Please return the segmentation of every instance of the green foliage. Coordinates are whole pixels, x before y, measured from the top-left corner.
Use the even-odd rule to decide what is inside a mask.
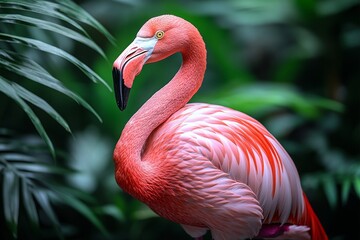
[[[222,90],[210,95],[210,102],[215,103],[237,109],[250,115],[259,114],[265,115],[274,110],[274,109],[285,108],[294,110],[298,114],[306,118],[315,118],[321,115],[321,111],[326,110],[335,111],[339,112],[343,111],[343,107],[339,102],[314,96],[310,97],[303,94],[287,85],[270,84],[252,84],[239,87],[223,87]],[[199,99],[200,102],[205,99]]]
[[[58,56],[68,61],[77,67],[89,78],[95,82],[100,82],[110,89],[106,82],[101,78],[89,67],[72,55],[61,49],[51,44],[47,43],[42,39],[37,39],[32,36],[28,37],[23,35],[33,35],[34,28],[43,30],[52,34],[54,33],[81,43],[93,49],[104,57],[103,52],[82,27],[76,22],[81,22],[90,25],[106,36],[109,40],[113,41],[111,35],[93,18],[86,12],[74,3],[70,1],[59,1],[55,3],[37,0],[29,1],[9,1],[1,2],[1,6],[5,13],[0,14],[0,23],[3,31],[0,35],[1,56],[0,67],[18,75],[22,76],[67,95],[77,101],[96,115],[101,120],[97,114],[87,103],[74,93],[63,86],[59,80],[54,77],[37,63],[33,61],[28,53],[28,49],[34,49]],[[55,157],[55,151],[52,142],[37,115],[27,103],[28,102],[43,110],[50,115],[63,127],[70,133],[70,128],[67,123],[51,106],[48,102],[17,83],[15,79],[19,77],[4,73],[8,75],[12,78],[1,77],[0,81],[0,91],[15,101],[26,112],[40,135],[48,145],[51,152]],[[63,22],[70,24],[74,29],[62,26]],[[11,25],[15,25],[15,31]]]
[[[299,171],[304,190],[331,239],[359,239],[358,223],[347,216],[360,216],[360,152],[360,119],[358,91],[360,87],[359,57],[360,41],[359,2],[355,0],[336,1],[332,0],[263,0],[151,1],[131,0],[80,1],[81,7],[71,1],[17,0],[2,0],[0,7],[0,127],[33,134],[33,130],[26,130],[31,123],[53,154],[57,153],[56,164],[47,153],[44,144],[1,129],[0,148],[0,199],[1,234],[9,234],[1,238],[32,236],[39,239],[61,238],[104,239],[105,225],[109,237],[115,239],[173,239],[187,239],[188,237],[179,226],[156,216],[150,209],[122,192],[115,184],[111,153],[126,121],[150,96],[175,74],[181,63],[179,54],[158,63],[146,65],[134,83],[127,110],[119,113],[113,95],[108,90],[111,80],[111,64],[120,53],[134,38],[141,25],[152,16],[168,13],[181,16],[193,23],[200,31],[206,43],[208,67],[203,86],[192,100],[228,106],[253,116],[266,126],[291,155]],[[109,33],[116,35],[115,40]]]
[[[50,151],[55,158],[55,148],[45,128],[37,111],[33,109],[33,105],[42,110],[50,116],[62,127],[71,134],[70,126],[65,119],[51,104],[48,99],[42,98],[27,80],[35,82],[70,98],[93,114],[101,121],[100,115],[79,95],[65,86],[60,79],[51,74],[46,68],[51,68],[47,63],[44,53],[54,55],[66,60],[82,71],[84,75],[94,82],[100,82],[110,90],[108,84],[101,78],[86,64],[70,53],[57,46],[53,39],[68,39],[84,45],[105,58],[104,52],[89,36],[80,23],[93,27],[110,41],[114,42],[113,38],[104,27],[79,6],[70,1],[64,1],[52,2],[40,0],[27,1],[7,0],[1,2],[0,21],[1,30],[0,35],[0,67],[2,71],[0,77],[0,92],[17,103],[28,116]],[[106,234],[105,228],[93,211],[88,206],[89,202],[95,202],[90,196],[74,189],[66,187],[65,182],[58,179],[64,179],[73,172],[66,168],[58,165],[51,161],[42,142],[37,139],[24,140],[21,135],[14,134],[4,129],[0,129],[0,163],[2,198],[2,215],[13,237],[17,238],[21,231],[33,231],[26,227],[21,227],[20,219],[28,219],[33,227],[38,229],[46,222],[52,225],[58,237],[63,238],[63,231],[54,208],[56,204],[67,205],[84,216],[89,221],[96,226],[102,233]],[[2,231],[6,229],[1,225]],[[6,230],[4,235],[6,239]]]
[[[4,215],[4,219],[14,238],[16,238],[21,230],[21,226],[19,227],[19,219],[26,217],[31,225],[38,229],[44,221],[49,221],[56,231],[58,237],[63,238],[60,222],[54,209],[54,204],[58,204],[67,205],[81,214],[92,223],[101,231],[106,234],[105,228],[93,211],[88,206],[89,203],[94,201],[91,196],[72,188],[68,188],[64,182],[58,180],[75,173],[72,170],[55,165],[48,154],[45,147],[41,141],[35,137],[29,137],[19,136],[4,129],[0,129],[0,168],[2,175],[2,179],[0,180],[2,191],[2,210]]]

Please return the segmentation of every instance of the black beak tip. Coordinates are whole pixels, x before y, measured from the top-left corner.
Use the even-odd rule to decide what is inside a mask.
[[[114,89],[116,101],[118,107],[122,112],[126,108],[130,90],[131,89],[125,86],[123,77],[122,73],[118,68],[114,67],[112,72],[113,76]]]
[[[120,110],[120,111],[124,111],[126,107],[126,105],[123,105],[121,102],[117,101],[116,100],[117,105]]]

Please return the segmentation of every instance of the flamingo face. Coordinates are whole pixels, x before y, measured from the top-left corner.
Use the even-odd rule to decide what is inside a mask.
[[[171,25],[156,21],[148,21],[139,31],[136,38],[134,40],[120,55],[115,61],[113,65],[113,78],[116,101],[118,106],[121,111],[126,108],[129,93],[135,78],[141,71],[144,64],[156,62],[164,59],[177,52],[183,52],[186,48],[189,42],[189,34],[182,29],[188,26],[184,26],[184,22],[180,22],[174,21]]]
[[[158,39],[155,35],[154,37],[150,38],[136,37],[132,43],[127,47],[115,61],[113,65],[113,78],[115,93],[116,101],[118,106],[121,111],[125,109],[126,107],[129,94],[131,88],[135,77],[141,72],[142,68],[145,63],[150,57],[153,51]]]

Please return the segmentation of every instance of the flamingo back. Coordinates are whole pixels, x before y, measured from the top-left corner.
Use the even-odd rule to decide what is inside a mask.
[[[202,156],[218,169],[234,180],[247,185],[255,194],[263,211],[264,223],[278,222],[285,223],[290,219],[294,222],[301,220],[304,210],[304,200],[299,178],[296,168],[291,158],[276,139],[256,120],[245,114],[226,107],[214,105],[193,103],[185,106],[175,113],[166,121],[155,130],[149,139],[149,145],[154,149],[168,149],[167,153],[180,152],[195,153]]]

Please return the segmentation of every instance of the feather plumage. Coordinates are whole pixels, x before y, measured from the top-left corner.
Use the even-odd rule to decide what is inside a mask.
[[[114,80],[119,88],[115,89],[119,107],[122,111],[126,106],[127,96],[123,90],[131,87],[135,77],[145,63],[159,61],[176,52],[182,52],[183,64],[172,80],[150,98],[135,114],[126,125],[117,144],[114,153],[115,171],[116,180],[122,189],[146,204],[161,216],[181,224],[187,233],[194,237],[200,237],[209,229],[214,240],[236,240],[256,237],[267,238],[328,239],[324,231],[301,188],[299,177],[293,161],[277,140],[257,121],[246,114],[221,106],[205,104],[186,104],[201,86],[206,66],[206,52],[204,43],[197,29],[187,21],[171,15],[163,15],[149,20],[140,30],[134,41],[114,63]],[[160,30],[164,34],[158,39],[156,33]]]

